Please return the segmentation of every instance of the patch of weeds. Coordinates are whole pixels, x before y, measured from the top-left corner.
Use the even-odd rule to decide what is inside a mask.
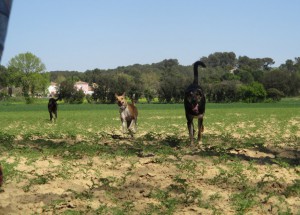
[[[150,132],[148,133],[143,136],[143,140],[148,141],[153,141],[161,138],[161,134],[159,134],[154,132]]]
[[[127,214],[122,207],[114,206],[108,206],[105,204],[104,204],[99,207],[99,208],[95,210],[95,214],[100,215],[106,215],[110,214],[117,215],[123,215]]]
[[[104,189],[113,190],[115,190],[115,186],[114,188],[113,183],[115,183],[117,179],[116,178],[116,177],[109,176],[109,177],[104,178],[100,178],[99,181],[101,184],[101,186],[100,187]]]
[[[93,190],[89,189],[85,190],[82,192],[77,192],[71,189],[69,189],[66,191],[72,192],[74,195],[76,199],[82,199],[80,200],[87,199],[92,199],[93,197]]]
[[[278,196],[277,199],[278,197],[279,202],[272,205],[272,212],[277,214],[280,215],[293,215],[292,211],[289,207],[286,201],[282,196]]]
[[[255,162],[252,160],[251,159],[248,163],[248,167],[247,165],[246,169],[251,171],[255,173],[259,172],[258,171],[258,169],[254,166]]]
[[[67,202],[65,200],[59,199],[55,199],[57,200],[52,200],[50,203],[50,204],[43,206],[42,210],[44,211],[42,212],[48,212],[50,211],[54,213],[52,214],[56,214],[56,211],[59,207],[60,209],[62,205],[67,205]]]
[[[93,212],[98,215],[108,215],[106,214],[121,215],[132,214],[134,206],[133,202],[131,201],[126,201],[121,204],[116,206],[107,206],[107,204],[103,204],[99,206],[100,207]]]
[[[169,192],[170,191],[159,190],[159,189],[151,193],[151,197],[156,199],[161,202],[160,203],[162,207],[160,208],[163,215],[164,214],[173,214],[177,206],[178,202],[178,200],[174,198],[172,198]]]
[[[96,183],[95,183],[93,179],[91,179],[92,183],[92,185],[88,185],[87,183],[88,188],[89,189],[87,189],[82,192],[77,192],[71,189],[66,190],[69,191],[74,194],[75,198],[78,199],[91,199],[93,198],[94,190],[94,189],[99,188],[99,185]]]
[[[57,177],[61,177],[63,179],[69,179],[71,176],[70,172],[71,170],[70,163],[64,162],[58,167],[57,173]]]
[[[280,183],[280,179],[279,179],[275,176],[271,174],[265,174],[262,178],[258,183],[257,186],[260,190],[265,192],[268,193],[275,193],[279,194],[283,192],[284,188],[284,187],[283,183]]]
[[[126,171],[126,173],[119,179],[117,179],[117,186],[120,187],[124,187],[122,186],[126,183],[127,177],[133,175],[134,173],[130,171]]]
[[[22,188],[24,192],[28,192],[30,190],[31,186],[35,185],[39,185],[46,184],[48,181],[53,179],[53,176],[49,174],[47,175],[38,175],[37,178],[36,178],[29,180],[29,184],[26,185]]]
[[[164,155],[166,156],[163,156],[155,157],[153,160],[154,163],[159,164],[164,164],[169,160],[168,157],[169,156]]]
[[[208,181],[212,184],[234,184],[235,188],[237,186],[242,187],[247,186],[248,181],[249,181],[247,177],[243,172],[244,171],[244,167],[241,162],[237,161],[228,164],[229,170],[226,170],[220,167],[217,167],[220,173],[213,178]]]
[[[8,162],[1,161],[2,170],[3,170],[4,181],[16,179],[18,183],[18,181],[20,181],[22,174],[23,173],[17,170],[15,170],[15,166],[16,167],[18,162],[10,163],[6,163]]]
[[[65,137],[65,135],[57,132],[50,132],[47,134],[47,138],[50,139],[64,139]]]
[[[146,207],[145,212],[141,213],[141,215],[148,215],[159,214],[163,214],[162,211],[162,206],[160,205],[156,205],[152,203],[148,203],[147,205],[147,209]]]
[[[220,164],[224,162],[225,163],[231,159],[232,159],[232,157],[226,153],[220,153],[218,157],[218,158],[213,160],[214,165]]]
[[[76,140],[77,134],[75,131],[68,131],[67,133],[67,137],[69,137],[71,139]]]
[[[179,170],[187,172],[190,175],[195,175],[197,164],[195,161],[189,160],[185,160],[187,161],[183,161],[177,164],[176,165],[176,166]]]
[[[255,147],[259,148],[263,148],[264,142],[261,138],[253,137],[249,138],[243,138],[243,142],[238,146],[236,147],[239,148],[255,148]]]
[[[223,197],[218,193],[216,193],[209,196],[209,201],[213,201],[213,202],[221,199]]]
[[[202,197],[202,191],[198,189],[196,189],[192,186],[193,187],[189,186],[189,185],[186,179],[179,177],[181,176],[176,175],[174,179],[175,184],[171,184],[169,188],[170,191],[173,191],[177,193],[178,194],[183,194],[179,198],[181,203],[188,205],[195,202],[196,201],[200,201],[200,200]]]
[[[221,136],[222,141],[223,139],[223,142],[230,143],[231,142],[233,138],[231,134],[227,132],[222,135]]]
[[[220,184],[227,183],[230,177],[230,175],[228,171],[220,167],[217,167],[218,171],[219,169],[219,174],[214,177],[215,178],[209,179],[210,184],[217,185],[215,184]]]
[[[14,141],[15,137],[15,135],[6,133],[2,131],[0,131],[0,141],[1,145],[4,143],[12,143]]]
[[[164,144],[171,147],[179,147],[181,142],[181,140],[178,136],[172,135],[173,136],[168,136],[161,142]]]
[[[70,209],[68,209],[64,211],[60,214],[65,215],[80,215],[85,214],[83,212]]]
[[[199,199],[198,203],[198,207],[207,209],[211,209],[214,215],[220,215],[222,214],[220,210],[216,208],[214,204],[215,204],[215,201],[217,201],[221,199],[221,197],[219,193],[214,193],[216,194],[212,194],[207,201],[203,200],[204,199]]]
[[[243,173],[244,171],[244,167],[242,163],[238,160],[239,161],[232,162],[227,165],[230,167],[230,173],[233,178],[234,178],[234,182],[243,186],[247,184],[248,180],[247,176]]]
[[[247,211],[248,210],[258,203],[257,196],[258,192],[257,189],[250,187],[246,187],[239,193],[235,193],[230,196],[231,203],[235,208],[237,212],[237,214],[245,214]]]
[[[203,177],[204,175],[207,171],[207,165],[205,163],[201,163],[200,166],[201,168],[199,172]]]
[[[43,133],[38,131],[36,131],[32,132],[23,134],[23,139],[26,140],[33,140],[37,138],[43,138],[44,134]]]
[[[163,145],[155,154],[161,155],[163,156],[167,156],[172,155],[177,156],[178,152],[172,148],[166,145]]]
[[[298,179],[296,179],[292,185],[290,185],[285,189],[284,194],[287,198],[293,196],[300,196],[300,180]]]
[[[290,168],[290,159],[286,158],[275,158],[277,159],[272,159],[273,162],[284,168]]]

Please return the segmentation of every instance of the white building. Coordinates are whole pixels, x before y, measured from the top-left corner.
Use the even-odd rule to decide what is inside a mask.
[[[48,94],[49,92],[48,96],[51,97],[55,96],[57,94],[58,88],[57,84],[55,82],[51,82],[49,87],[48,88]]]

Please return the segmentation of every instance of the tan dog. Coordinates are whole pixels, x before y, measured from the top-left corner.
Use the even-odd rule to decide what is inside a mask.
[[[116,93],[115,96],[116,100],[119,107],[120,117],[122,124],[122,130],[124,135],[127,131],[135,133],[137,129],[137,127],[136,122],[137,124],[138,111],[134,103],[134,101],[132,98],[132,104],[128,104],[125,97],[125,92],[120,96],[119,97]]]

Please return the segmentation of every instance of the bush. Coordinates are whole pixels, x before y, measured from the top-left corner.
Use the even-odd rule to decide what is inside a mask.
[[[85,95],[82,89],[78,90],[74,88],[74,83],[72,80],[68,80],[63,82],[62,82],[59,89],[59,94],[62,99],[67,103],[74,104],[82,104],[84,101]]]
[[[29,96],[24,96],[26,104],[33,104],[35,101],[35,99]]]
[[[155,96],[155,94],[154,90],[147,89],[144,91],[144,95],[147,101],[147,103],[151,103],[153,100]]]
[[[262,102],[264,101],[267,95],[267,93],[262,84],[257,82],[254,82],[248,85],[242,85],[239,89],[239,94],[241,99],[245,102],[251,103]]]
[[[284,93],[281,91],[275,88],[271,88],[267,90],[267,98],[272,99],[274,101],[280,101],[283,96],[284,98]]]
[[[87,101],[87,102],[91,104],[92,102],[93,104],[93,97],[91,95],[87,95],[85,96]]]
[[[0,101],[5,100],[8,98],[8,94],[3,92],[0,92]]]
[[[82,104],[84,100],[85,96],[85,95],[82,89],[79,90],[74,92],[73,91],[71,98],[69,98],[68,102],[71,104]]]
[[[208,100],[212,102],[218,102],[216,103],[223,102],[234,102],[239,100],[239,99],[237,91],[237,83],[239,82],[233,81],[223,81],[223,82],[215,84],[211,86],[207,87],[207,92],[208,90],[207,96]]]

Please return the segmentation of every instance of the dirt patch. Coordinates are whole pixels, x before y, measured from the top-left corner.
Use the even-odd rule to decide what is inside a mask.
[[[255,214],[272,214],[286,211],[297,212],[300,201],[295,183],[299,178],[299,169],[297,164],[293,163],[293,159],[299,159],[299,151],[293,147],[280,148],[276,147],[258,147],[223,150],[215,147],[206,147],[172,146],[166,141],[177,141],[169,137],[161,141],[140,139],[122,138],[99,140],[92,144],[84,142],[82,137],[78,136],[73,142],[53,140],[54,148],[59,147],[55,144],[67,144],[67,151],[57,151],[55,155],[47,154],[47,149],[33,142],[26,143],[28,148],[38,147],[42,150],[35,151],[34,156],[2,156],[0,162],[11,168],[7,173],[0,197],[0,214],[61,214],[68,211],[79,211],[85,214],[93,214],[97,213],[112,214],[117,211],[121,211],[127,214],[140,214],[146,212],[150,214],[211,214],[215,213],[228,214],[235,214],[247,206],[247,212]],[[86,151],[90,151],[92,146],[97,146],[97,151],[88,156]],[[288,166],[283,165],[275,160],[279,158],[286,159]],[[244,202],[245,197],[249,202]]]

